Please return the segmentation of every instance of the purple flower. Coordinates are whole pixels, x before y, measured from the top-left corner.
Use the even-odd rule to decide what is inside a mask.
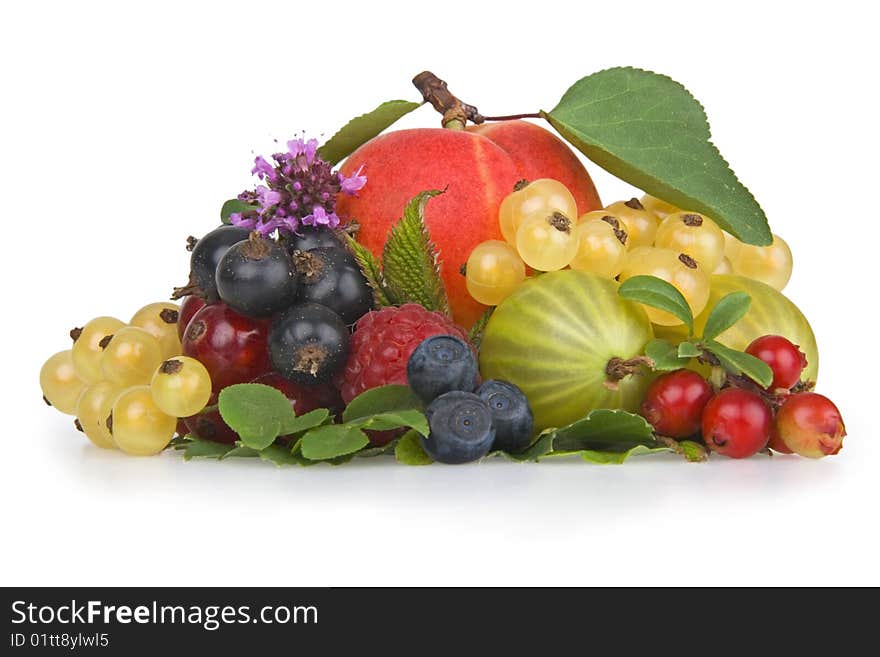
[[[254,209],[231,215],[231,223],[268,235],[277,230],[283,233],[295,233],[303,226],[322,226],[337,227],[341,221],[334,211],[338,194],[354,195],[366,184],[367,178],[362,173],[363,166],[351,176],[347,177],[337,172],[317,154],[318,140],[299,138],[287,142],[288,152],[273,154],[274,165],[262,157],[257,156],[252,172],[265,184],[256,186],[253,190],[242,192],[237,198],[254,206]]]

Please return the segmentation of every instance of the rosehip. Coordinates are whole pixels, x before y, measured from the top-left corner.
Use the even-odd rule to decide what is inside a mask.
[[[714,451],[732,458],[744,458],[755,454],[766,446],[770,437],[772,426],[772,414],[770,409],[761,397],[755,393],[737,388],[726,388],[718,393],[705,405],[702,421],[702,434],[707,447]]]
[[[777,412],[776,421],[776,429],[782,442],[792,451],[802,456],[813,458],[817,458],[838,453],[842,447],[842,442],[846,432],[840,412],[828,398],[816,393],[804,392],[795,394],[788,398]]]
[[[771,369],[773,373],[773,379],[770,390],[782,389],[787,390],[793,387],[798,382],[803,371],[807,364],[806,357],[797,346],[784,337],[777,335],[765,335],[756,339],[746,348],[746,352],[766,363]]]
[[[660,376],[649,387],[641,406],[641,414],[654,428],[657,433],[674,438],[685,438],[699,432],[702,413],[707,403],[712,396],[712,389],[703,377],[691,370],[680,369]]]

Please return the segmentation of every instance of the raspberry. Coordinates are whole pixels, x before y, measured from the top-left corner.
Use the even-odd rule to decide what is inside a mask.
[[[425,338],[440,334],[452,335],[467,341],[467,334],[446,316],[438,312],[429,311],[417,304],[405,304],[399,307],[391,307],[367,313],[358,322],[351,339],[351,350],[346,366],[339,379],[338,383],[344,402],[348,405],[358,394],[375,387],[392,384],[407,385],[406,367],[411,354]]]

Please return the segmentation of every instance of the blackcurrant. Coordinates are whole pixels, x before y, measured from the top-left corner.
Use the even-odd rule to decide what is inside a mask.
[[[347,325],[351,325],[373,308],[373,292],[352,254],[342,248],[320,247],[307,251],[296,251],[293,256],[301,280],[299,299],[304,302],[312,302],[324,305],[335,311]]]
[[[270,330],[268,346],[269,354],[273,366],[278,373],[293,382],[307,385],[327,382],[345,366],[349,351],[349,332],[343,320],[331,308],[315,303],[305,303],[290,308],[274,320]]]
[[[297,251],[307,251],[316,248],[328,247],[329,248],[340,248],[343,244],[335,230],[324,226],[317,226],[313,227],[300,227],[299,232],[289,235],[285,237],[285,244],[291,254]]]
[[[221,300],[237,312],[248,317],[267,317],[290,307],[296,299],[298,280],[293,264],[284,248],[275,242],[261,237],[254,232],[249,238],[230,247],[219,263],[216,276],[217,289]]]
[[[230,247],[239,242],[248,238],[249,232],[246,228],[231,226],[220,226],[196,241],[192,251],[190,263],[190,279],[187,286],[175,289],[173,298],[177,299],[189,294],[194,294],[203,298],[209,303],[217,302],[218,298],[215,278],[217,267],[221,259]]]

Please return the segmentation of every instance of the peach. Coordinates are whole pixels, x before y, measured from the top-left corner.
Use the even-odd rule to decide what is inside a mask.
[[[498,222],[498,207],[520,179],[554,178],[567,185],[577,200],[579,213],[599,208],[601,204],[590,177],[577,157],[561,140],[542,128],[522,121],[510,121],[470,128],[464,131],[435,128],[401,130],[378,136],[356,150],[341,166],[341,172],[350,175],[362,166],[369,183],[354,197],[340,196],[336,211],[344,220],[355,220],[361,225],[358,240],[377,255],[381,254],[391,226],[401,217],[406,203],[420,192],[429,189],[445,189],[446,193],[429,201],[426,210],[426,224],[439,251],[443,276],[455,321],[465,327],[470,327],[486,308],[470,297],[460,269],[476,245],[487,240],[501,238]]]

